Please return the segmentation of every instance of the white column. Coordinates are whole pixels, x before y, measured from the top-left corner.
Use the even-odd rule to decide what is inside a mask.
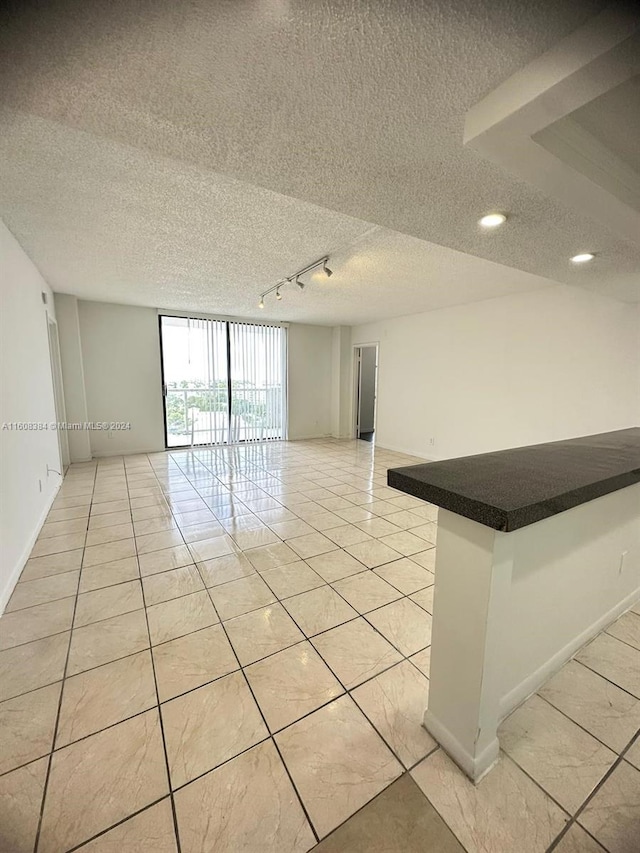
[[[353,404],[353,350],[351,342],[351,327],[337,326],[332,329],[332,340],[331,433],[334,438],[352,438]]]
[[[497,734],[502,691],[501,662],[504,658],[504,643],[509,642],[505,631],[513,562],[510,534],[501,533],[441,508],[439,513],[433,617],[429,699],[424,718],[425,727],[472,780],[478,781],[497,760],[499,753]]]

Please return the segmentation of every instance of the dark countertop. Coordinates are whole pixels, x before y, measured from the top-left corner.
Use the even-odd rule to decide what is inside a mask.
[[[640,482],[640,427],[573,439],[388,470],[388,485],[499,531],[510,532],[612,492]],[[638,509],[640,520],[640,498]]]

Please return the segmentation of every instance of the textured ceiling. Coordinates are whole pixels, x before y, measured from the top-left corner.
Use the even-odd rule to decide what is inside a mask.
[[[352,261],[343,294],[288,302],[295,319],[348,323],[497,295],[512,282],[513,289],[546,285],[548,279],[582,285],[629,301],[640,298],[640,250],[461,147],[465,112],[496,85],[600,10],[604,3],[593,0],[404,0],[190,0],[112,0],[108,3],[73,0],[35,4],[16,0],[0,34],[0,97],[5,107],[0,134],[5,155],[1,214],[55,288],[91,297],[247,315],[261,290],[326,251],[354,255],[353,241],[376,224],[427,243],[378,232],[386,258],[367,244],[378,265],[363,261],[367,274],[358,278]],[[475,223],[481,212],[495,208],[511,211],[509,224],[494,234],[480,233]],[[598,251],[597,262],[576,270],[567,258],[582,250]],[[479,261],[472,271],[462,252],[514,268],[506,271]],[[445,256],[433,243],[458,250]],[[398,253],[409,252],[404,266]]]
[[[316,272],[303,277],[309,285],[302,294],[293,284],[284,289],[281,303],[272,295],[265,297],[264,317],[330,324],[349,324],[417,312],[552,285],[540,277],[407,236],[185,164],[181,164],[31,116],[4,114],[4,132],[0,137],[0,175],[4,204],[11,210],[12,225],[34,259],[39,259],[54,290],[70,292],[85,298],[243,316],[263,315],[257,309],[258,294],[279,279],[330,251],[333,277]]]

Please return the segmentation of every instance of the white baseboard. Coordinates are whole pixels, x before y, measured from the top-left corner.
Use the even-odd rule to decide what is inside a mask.
[[[499,755],[499,743],[497,737],[480,753],[474,757],[465,749],[459,741],[442,722],[431,714],[427,708],[424,715],[423,725],[453,760],[474,783],[478,783],[498,761]]]
[[[35,527],[14,567],[11,571],[5,587],[0,592],[0,615],[2,614],[11,596],[36,541],[45,522],[47,516],[63,482],[61,477],[58,484],[55,488],[50,498],[45,505]]]
[[[324,439],[333,438],[329,433],[325,434],[299,435],[294,437],[290,436],[286,439],[289,441],[297,441],[319,439]]]
[[[381,450],[386,450],[400,453],[411,456],[415,456],[426,462],[430,462],[439,461],[435,458],[426,456],[423,451],[408,448],[395,445],[386,444],[381,444],[375,441],[375,447]]]
[[[540,667],[504,696],[500,701],[499,712],[500,721],[506,717],[534,693],[557,672],[585,645],[640,599],[640,587],[627,596],[584,631],[568,643]]]
[[[93,451],[92,454],[91,459],[100,458],[106,458],[116,456],[124,456],[164,452],[168,449],[163,446],[155,449],[146,448],[106,451]],[[176,448],[178,451],[180,448]]]

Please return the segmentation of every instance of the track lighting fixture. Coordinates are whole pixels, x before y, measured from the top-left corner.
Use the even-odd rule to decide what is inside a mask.
[[[282,295],[281,288],[287,284],[295,283],[301,292],[305,289],[306,283],[301,280],[301,276],[321,266],[324,273],[329,279],[333,274],[333,270],[328,267],[329,256],[325,255],[316,261],[310,264],[288,277],[280,280],[270,288],[261,294],[258,306],[260,309],[264,309],[264,297],[275,291],[276,300],[282,300]]]

